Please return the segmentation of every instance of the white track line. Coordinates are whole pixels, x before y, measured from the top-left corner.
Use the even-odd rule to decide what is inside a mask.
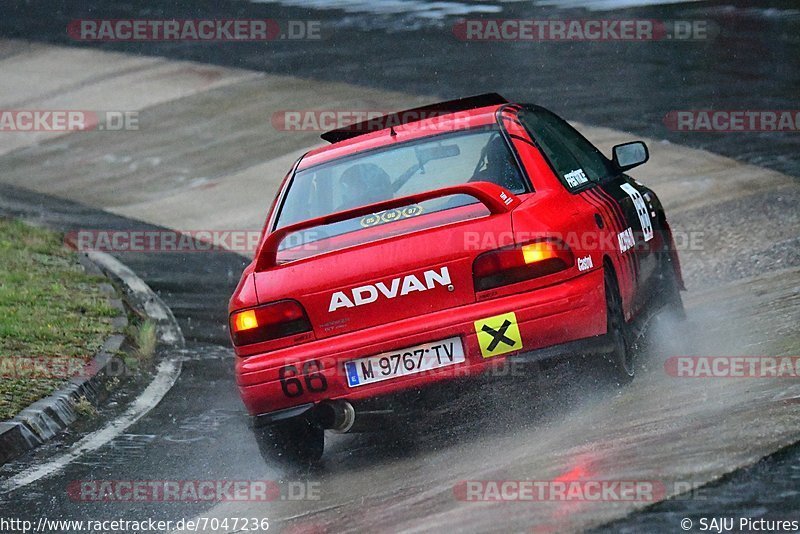
[[[102,428],[86,436],[74,445],[71,450],[44,464],[30,468],[0,483],[0,494],[5,494],[57,473],[70,463],[87,453],[98,449],[117,437],[159,403],[176,382],[181,370],[181,361],[177,359],[164,361],[159,364],[156,377],[126,411],[123,415],[111,421]]]
[[[98,449],[110,442],[145,415],[159,403],[176,382],[181,372],[182,364],[181,358],[174,355],[158,364],[156,376],[144,391],[139,395],[122,415],[109,422],[102,428],[86,436],[72,446],[71,450],[44,464],[32,467],[0,483],[0,495],[7,494],[60,471],[72,462],[87,453]],[[111,275],[125,284],[131,293],[137,293],[144,304],[146,314],[156,322],[160,341],[175,347],[183,347],[184,337],[171,311],[143,280],[125,265],[108,254],[94,252],[89,254],[90,259]]]

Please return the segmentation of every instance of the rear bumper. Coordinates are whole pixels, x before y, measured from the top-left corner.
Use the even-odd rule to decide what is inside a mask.
[[[271,352],[236,359],[236,376],[240,393],[249,413],[266,420],[301,414],[320,402],[341,399],[356,403],[365,400],[413,390],[444,382],[478,376],[490,370],[507,366],[510,361],[530,361],[578,350],[570,343],[588,339],[589,344],[601,339],[606,329],[605,304],[602,269],[596,269],[556,285],[421,316]],[[344,362],[456,336],[460,337],[465,351],[465,362],[448,367],[352,388],[348,386]],[[514,311],[522,343],[520,350],[492,357],[483,357],[475,329],[475,321],[503,314]],[[287,397],[281,384],[279,372],[284,366],[293,365],[299,369],[310,360],[316,360],[325,378],[325,391],[309,392],[304,389],[301,395]]]
[[[394,428],[403,421],[412,421],[418,418],[420,413],[426,414],[443,406],[453,405],[453,399],[472,394],[481,394],[481,388],[486,382],[497,383],[512,378],[529,377],[543,368],[538,363],[581,354],[607,354],[613,347],[604,334],[545,348],[515,354],[506,359],[507,366],[494,372],[484,373],[478,376],[453,380],[432,382],[420,386],[404,388],[402,390],[352,402],[355,413],[355,424],[351,427],[354,432]],[[331,411],[322,409],[324,404],[311,402],[280,410],[254,416],[251,421],[254,427],[263,427],[285,420],[303,416],[311,417],[324,424],[331,419]]]

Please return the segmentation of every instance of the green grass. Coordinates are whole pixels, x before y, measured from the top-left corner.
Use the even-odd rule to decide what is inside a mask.
[[[0,420],[8,419],[32,402],[49,394],[66,381],[46,363],[40,366],[44,371],[29,371],[20,363],[35,360],[55,362],[73,369],[92,358],[112,331],[111,319],[120,313],[111,307],[99,287],[106,279],[86,274],[78,263],[76,254],[65,247],[59,234],[25,225],[16,221],[0,218]]]
[[[126,330],[126,335],[131,342],[133,350],[123,356],[123,361],[126,367],[130,370],[141,370],[141,365],[151,365],[158,343],[156,324],[148,319],[134,324],[129,324]]]
[[[140,360],[147,361],[152,359],[158,343],[156,326],[152,321],[146,320],[137,326],[137,331],[134,339],[136,346],[136,350],[135,354]]]

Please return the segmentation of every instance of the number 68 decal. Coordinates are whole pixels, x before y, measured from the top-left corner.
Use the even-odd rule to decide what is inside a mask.
[[[316,360],[309,360],[302,365],[302,374],[295,365],[288,365],[281,368],[279,372],[279,376],[282,390],[285,396],[292,398],[298,397],[303,395],[305,391],[315,393],[327,390],[327,381],[325,377],[321,372],[322,369],[320,363]]]

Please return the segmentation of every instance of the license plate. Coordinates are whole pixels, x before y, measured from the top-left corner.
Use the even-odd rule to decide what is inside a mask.
[[[431,342],[395,351],[388,352],[373,356],[345,362],[345,368],[349,387],[355,387],[457,364],[466,361],[460,337],[454,337],[443,340]]]

